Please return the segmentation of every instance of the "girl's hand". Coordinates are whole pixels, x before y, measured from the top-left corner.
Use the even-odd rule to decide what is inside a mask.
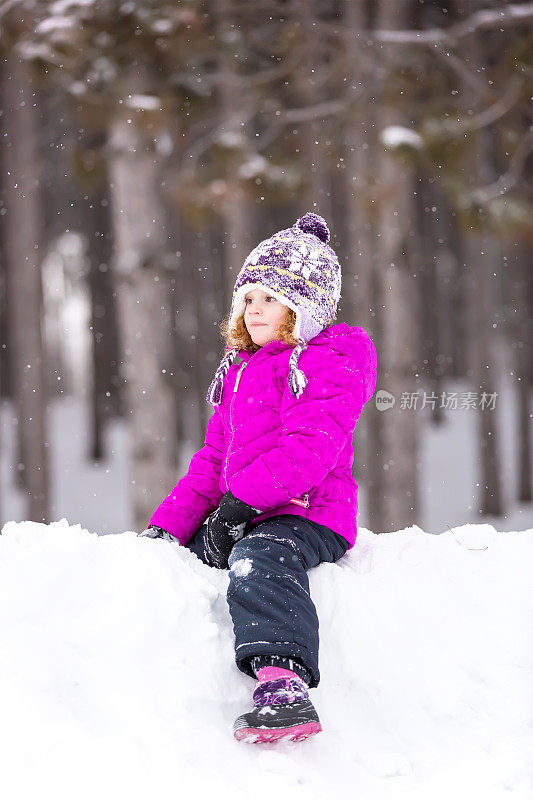
[[[204,537],[204,555],[209,565],[223,569],[228,566],[228,559],[234,544],[243,537],[246,523],[260,514],[261,510],[248,505],[234,496],[231,492],[227,492],[223,497],[219,506],[207,519]]]
[[[204,540],[204,554],[206,562],[211,566],[221,569],[227,568],[229,556],[234,545],[243,535],[245,523],[235,525],[220,517],[220,508],[217,508],[208,518],[205,523]]]
[[[149,525],[145,530],[138,534],[139,537],[150,538],[154,539],[157,538],[162,538],[168,541],[174,542],[178,540],[163,529],[157,526]]]
[[[222,498],[219,507],[220,517],[228,522],[236,524],[239,523],[247,523],[262,513],[262,510],[251,506],[233,495],[229,490]]]

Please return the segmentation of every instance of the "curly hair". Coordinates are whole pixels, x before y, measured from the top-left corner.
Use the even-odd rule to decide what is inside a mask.
[[[220,331],[226,345],[231,348],[242,349],[252,353],[257,352],[261,346],[254,343],[244,323],[244,313],[237,318],[233,325],[229,324],[230,314],[223,320],[220,326]],[[293,336],[296,319],[296,315],[293,310],[286,307],[287,314],[285,319],[278,327],[276,331],[276,339],[284,341],[287,345],[296,346],[299,341]]]

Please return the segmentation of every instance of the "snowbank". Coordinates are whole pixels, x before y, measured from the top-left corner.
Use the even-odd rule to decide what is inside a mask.
[[[531,798],[533,794],[533,661],[532,614],[533,532],[498,533],[486,525],[467,525],[436,537],[416,528],[377,536],[361,528],[355,548],[337,565],[325,564],[310,572],[311,589],[321,621],[321,685],[311,693],[325,732],[303,743],[254,746],[235,742],[230,731],[234,718],[249,708],[254,681],[237,670],[233,660],[233,633],[225,598],[228,573],[210,569],[180,545],[137,538],[133,532],[100,537],[63,520],[48,526],[30,522],[5,524],[0,541],[0,754],[0,796],[13,800],[51,794],[56,798],[176,798],[212,796],[219,798],[341,798],[438,800],[442,798]]]

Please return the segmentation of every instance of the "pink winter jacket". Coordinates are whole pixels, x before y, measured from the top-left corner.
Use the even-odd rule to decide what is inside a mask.
[[[287,380],[288,364],[293,348],[281,341],[270,342],[253,354],[241,349],[239,355],[243,362],[232,364],[224,380],[221,402],[208,421],[204,447],[192,457],[188,471],[153,514],[150,524],[162,527],[185,545],[217,505],[226,491],[263,512],[254,519],[252,524],[276,515],[291,514],[305,517],[327,527],[346,538],[351,548],[356,540],[357,485],[352,474],[353,453],[353,432],[364,404],[373,396],[376,382],[376,349],[365,330],[342,323],[327,328],[310,341],[297,362],[309,382],[298,399],[291,395]]]

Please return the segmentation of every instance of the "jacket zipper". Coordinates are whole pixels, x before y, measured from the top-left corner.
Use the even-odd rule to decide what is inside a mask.
[[[237,391],[242,373],[245,366],[246,368],[247,362],[245,361],[244,360],[238,372],[233,391],[234,393]]]
[[[234,436],[234,430],[232,422],[232,412],[235,394],[238,388],[242,372],[247,365],[247,361],[243,361],[237,374],[237,375],[230,403],[229,414],[230,429],[231,433],[230,437],[230,441],[227,449],[223,472],[227,488],[227,470],[230,453],[230,451]]]
[[[301,499],[299,498],[291,498],[289,502],[297,504],[303,507],[308,508],[309,506],[309,493],[305,493]]]

